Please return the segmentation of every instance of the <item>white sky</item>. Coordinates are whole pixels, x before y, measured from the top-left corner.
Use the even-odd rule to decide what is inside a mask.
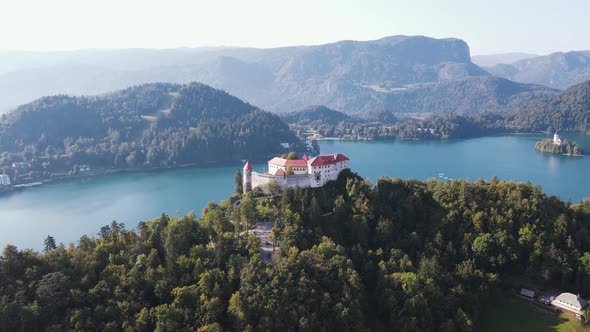
[[[590,49],[590,0],[405,0],[366,0],[362,1],[346,0],[207,0],[168,0],[164,1],[140,0],[0,0],[0,50],[65,50],[89,48],[167,48],[192,46],[242,46],[265,47],[325,43],[344,39],[367,40],[398,34],[415,35],[419,34],[435,37],[457,37],[467,41],[473,54],[512,52],[525,52],[542,54],[558,51]]]

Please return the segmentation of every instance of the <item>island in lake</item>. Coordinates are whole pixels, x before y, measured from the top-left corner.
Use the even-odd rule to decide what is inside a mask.
[[[559,136],[557,132],[554,135],[553,139],[549,139],[549,138],[538,141],[535,145],[535,149],[544,152],[554,153],[558,154],[577,155],[583,155],[584,153],[582,146],[573,141],[569,141]]]

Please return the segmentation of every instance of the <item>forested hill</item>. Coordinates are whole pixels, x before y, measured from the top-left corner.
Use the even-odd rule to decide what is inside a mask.
[[[432,84],[416,85],[403,90],[391,91],[386,97],[382,104],[384,108],[397,112],[418,113],[452,113],[460,115],[473,115],[492,112],[502,114],[519,107],[530,101],[555,95],[560,91],[538,85],[517,83],[506,79],[490,76],[481,77],[469,77]]]
[[[280,116],[286,123],[312,127],[325,126],[336,126],[343,123],[352,124],[372,122],[384,125],[393,124],[399,121],[394,114],[388,111],[382,110],[376,110],[368,111],[361,117],[346,114],[342,112],[331,109],[325,106],[320,105],[318,106],[311,106],[299,111],[291,112]]]
[[[374,186],[346,170],[334,181],[321,188],[291,190],[269,197],[255,191],[241,198],[236,195],[219,204],[211,203],[203,210],[201,219],[191,215],[173,218],[164,215],[130,230],[115,222],[100,229],[96,238],[82,236],[78,245],[60,246],[50,237],[45,240],[45,254],[7,246],[0,256],[0,331],[119,331],[301,331],[477,331],[483,305],[496,290],[516,291],[525,284],[528,288],[568,291],[586,298],[590,295],[590,201],[571,205],[543,193],[539,187],[495,180],[428,182],[382,178]],[[271,239],[277,248],[274,266],[262,261],[259,239],[245,231],[256,221],[272,221],[273,227]]]
[[[346,114],[329,108],[324,106],[311,106],[302,110],[285,114],[280,117],[287,123],[292,124],[315,126],[327,125],[334,126],[342,122],[352,122],[352,123],[360,121],[360,119],[350,116]]]
[[[575,85],[567,89],[558,95],[543,99],[532,101],[520,108],[508,114],[506,122],[510,126],[525,130],[550,130],[589,132],[590,128],[590,80],[582,83]]]
[[[222,162],[265,157],[271,154],[283,152],[280,143],[298,143],[297,139],[277,116],[259,109],[224,92],[199,83],[185,85],[163,84],[146,84],[103,95],[87,97],[54,96],[42,98],[2,116],[0,123],[0,150],[4,152],[0,161],[3,165],[22,160],[48,163],[47,167],[51,168],[53,164],[73,163],[90,164],[96,166],[135,167],[161,164]]]

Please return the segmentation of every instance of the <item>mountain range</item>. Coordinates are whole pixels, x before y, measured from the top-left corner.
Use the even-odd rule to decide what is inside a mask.
[[[558,52],[542,56],[531,57],[512,62],[502,63],[484,67],[491,74],[518,82],[537,84],[559,89],[564,89],[570,86],[590,79],[590,51],[572,51],[570,52]]]
[[[349,113],[356,114],[385,110],[396,113],[433,113],[454,112],[460,114],[472,114],[487,111],[506,112],[530,100],[555,94],[557,90],[537,85],[516,83],[494,77],[471,61],[469,47],[464,41],[455,38],[437,39],[421,36],[393,36],[371,41],[346,41],[314,46],[299,46],[268,49],[242,48],[211,48],[156,50],[92,50],[49,54],[44,57],[38,54],[0,53],[0,59],[8,59],[0,69],[0,113],[42,96],[61,94],[83,95],[103,93],[147,82],[162,82],[183,83],[199,81],[225,91],[261,108],[275,112],[286,112],[312,105],[323,105]]]
[[[513,63],[520,60],[540,56],[536,54],[515,52],[509,53],[494,54],[480,55],[476,55],[471,57],[472,62],[484,68],[494,66],[498,64],[506,64]]]

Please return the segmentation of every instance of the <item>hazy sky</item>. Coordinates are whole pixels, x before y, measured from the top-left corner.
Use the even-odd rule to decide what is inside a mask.
[[[324,43],[345,39],[368,40],[397,34],[463,38],[470,46],[473,55],[516,51],[543,54],[557,51],[590,49],[590,0],[408,0],[404,1],[390,0],[288,0],[164,0],[0,0],[0,49],[21,50],[63,50],[89,48],[165,48],[189,46],[242,46],[265,47]]]

